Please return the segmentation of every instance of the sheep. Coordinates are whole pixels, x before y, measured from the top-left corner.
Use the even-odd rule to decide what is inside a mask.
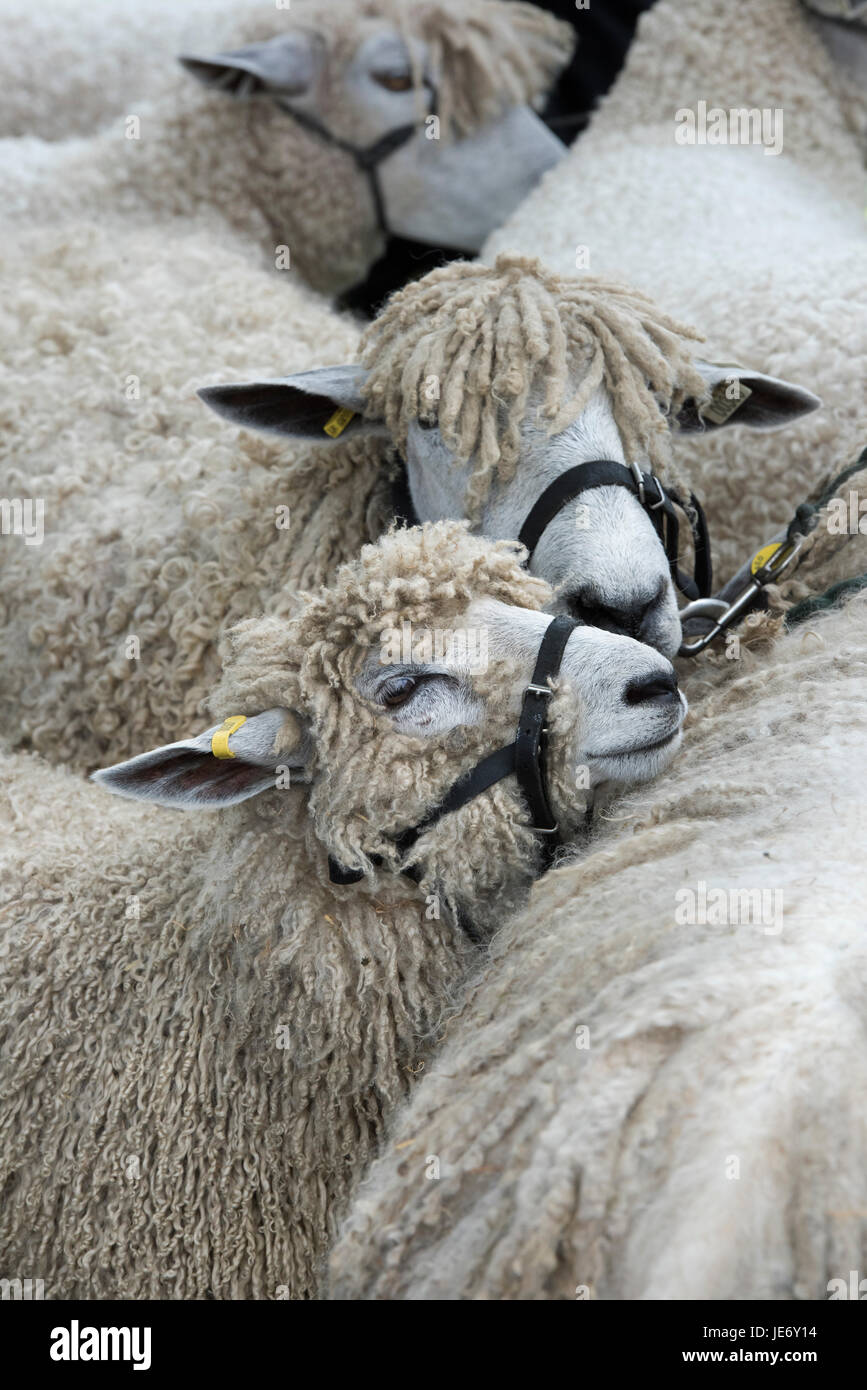
[[[31,138],[0,157],[0,195],[8,215],[30,224],[76,213],[84,200],[98,201],[103,216],[127,223],[131,215],[162,220],[208,214],[216,227],[230,226],[273,271],[291,268],[319,291],[334,296],[358,284],[385,251],[389,233],[472,253],[566,150],[532,109],[573,52],[573,28],[530,5],[490,0],[428,0],[409,6],[400,0],[302,0],[287,14],[263,5],[255,14],[244,8],[228,46],[181,55],[186,68],[150,102],[125,98],[111,127],[90,138],[47,146]]]
[[[344,1221],[330,1261],[330,1296],[340,1299],[825,1299],[864,1262],[867,1197],[865,883],[859,845],[863,834],[863,770],[866,747],[867,593],[840,610],[811,620],[761,655],[745,658],[739,678],[692,705],[684,752],[662,779],[625,796],[583,859],[556,869],[536,886],[527,908],[502,928],[459,1007],[445,1020],[443,1041],[424,1082],[387,1130],[382,1151]]]
[[[540,611],[550,591],[521,567],[514,542],[485,543],[454,522],[394,531],[339,571],[328,589],[309,596],[294,619],[246,619],[227,637],[225,670],[212,707],[221,725],[99,773],[97,787],[27,753],[2,759],[0,910],[3,926],[1,1179],[0,1245],[12,1266],[37,1270],[49,1297],[313,1297],[336,1217],[373,1152],[384,1117],[409,1092],[432,1046],[442,1010],[481,950],[456,924],[462,911],[484,943],[505,913],[521,905],[539,865],[539,840],[510,777],[423,830],[415,845],[401,851],[394,837],[420,821],[482,756],[510,740],[548,619]],[[549,711],[548,789],[565,836],[579,831],[594,784],[653,776],[677,752],[684,709],[667,659],[635,640],[577,625],[568,638]],[[352,887],[329,882],[328,855],[366,875]],[[389,647],[394,631],[411,634],[410,659]],[[120,801],[109,815],[105,788],[149,804]],[[484,633],[485,650],[459,638]],[[414,864],[417,883],[395,871]],[[433,658],[423,644],[439,632]]]
[[[704,329],[709,359],[760,362],[766,371],[806,382],[823,401],[823,411],[754,452],[733,432],[719,431],[689,442],[691,476],[711,523],[720,580],[728,576],[793,514],[794,507],[866,443],[862,363],[867,353],[867,256],[863,220],[863,155],[841,104],[840,84],[828,55],[797,0],[768,0],[740,11],[735,31],[724,9],[710,0],[662,0],[642,16],[623,71],[576,146],[486,245],[482,257],[491,262],[500,250],[531,252],[560,273],[587,273],[626,280]],[[766,110],[765,144],[703,144],[700,101],[706,118],[714,111]]]
[[[122,260],[139,258],[149,243],[146,231],[120,249],[94,231],[82,247],[48,241],[40,254],[38,314],[29,287],[5,304],[6,312],[23,321],[13,362],[16,393],[5,406],[20,496],[44,499],[46,535],[42,547],[5,537],[2,552],[3,699],[16,714],[17,742],[87,770],[168,736],[178,737],[200,717],[218,671],[217,643],[222,629],[247,613],[289,611],[294,591],[327,581],[339,564],[381,533],[394,513],[391,490],[395,451],[405,453],[411,494],[421,521],[465,516],[494,538],[516,537],[536,498],[557,475],[586,459],[650,458],[661,479],[689,496],[689,480],[668,461],[668,423],[694,429],[720,369],[696,363],[694,335],[645,299],[619,287],[552,275],[532,259],[503,255],[493,268],[458,262],[433,272],[392,299],[360,343],[360,363],[238,384],[238,356],[281,357],[282,318],[273,300],[254,309],[255,271],[234,283],[234,252],[210,272],[189,316],[202,330],[163,331],[190,301],[173,271],[147,270],[149,316],[132,326],[104,308],[102,282]],[[591,490],[552,520],[534,551],[530,567],[557,588],[553,609],[640,637],[673,656],[682,638],[669,562],[647,512],[624,486]],[[239,319],[245,343],[224,344],[212,372],[237,380],[204,390],[207,401],[234,422],[279,431],[279,447],[250,435],[198,433],[188,372],[206,369],[206,342]],[[809,390],[743,370],[752,395],[728,423],[786,423],[818,405]],[[295,356],[324,334],[315,352],[334,361],[353,328],[302,298],[295,321]],[[142,402],[122,400],[121,372],[140,376]],[[32,342],[56,344],[44,371],[34,375]],[[335,439],[324,431],[339,409],[356,412]],[[103,405],[97,428],[81,408],[84,400]],[[429,399],[430,382],[442,383],[441,403]],[[84,285],[70,309],[70,280]],[[66,318],[94,324],[86,335]],[[191,232],[188,246],[207,254]]]

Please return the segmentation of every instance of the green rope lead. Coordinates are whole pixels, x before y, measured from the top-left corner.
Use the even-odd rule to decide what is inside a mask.
[[[867,573],[837,582],[823,594],[805,599],[788,610],[785,616],[784,627],[789,630],[816,614],[832,607],[838,602],[867,587]]]
[[[788,529],[788,539],[792,540],[795,535],[806,535],[815,528],[820,510],[828,504],[842,485],[858,472],[867,467],[867,448],[865,448],[854,464],[850,465],[835,477],[815,502],[807,501],[799,505]]]
[[[784,620],[784,626],[788,631],[816,614],[828,610],[840,601],[867,587],[867,573],[837,582],[823,594],[805,599],[788,610]],[[814,503],[804,503],[799,506],[789,529],[790,539],[793,530],[805,535],[814,527],[820,511],[835,495],[840,487],[853,476],[867,466],[867,447],[855,462],[837,475]]]

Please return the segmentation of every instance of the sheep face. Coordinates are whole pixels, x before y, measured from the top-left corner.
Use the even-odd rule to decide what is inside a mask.
[[[310,784],[308,804],[320,840],[343,864],[368,866],[376,854],[396,869],[402,861],[393,841],[437,806],[451,786],[488,754],[513,741],[521,703],[548,620],[540,610],[548,589],[520,568],[513,544],[481,542],[455,522],[393,533],[340,572],[334,585],[310,601],[296,620],[264,619],[241,624],[230,636],[230,652],[217,706],[236,711],[224,724],[94,775],[110,791],[181,807],[214,809],[301,781]],[[654,650],[623,636],[579,626],[569,639],[549,711],[548,781],[552,802],[565,829],[575,830],[599,784],[647,779],[666,765],[678,747],[685,708],[669,662]],[[413,854],[453,902],[515,889],[530,880],[539,849],[514,779],[509,777],[423,834]]]
[[[359,182],[358,233],[370,236],[371,260],[382,252],[384,231],[445,247],[478,251],[489,234],[514,210],[546,170],[559,161],[566,149],[526,104],[540,94],[571,53],[571,30],[538,11],[528,19],[529,7],[477,2],[464,17],[459,5],[421,6],[417,14],[392,15],[389,0],[359,5],[331,4],[326,12],[299,13],[299,27],[230,51],[180,57],[183,66],[202,83],[234,97],[259,102],[262,129],[274,150],[293,116],[325,146],[344,153],[348,178]],[[485,39],[504,64],[495,84],[490,80],[482,48]],[[365,196],[364,187],[372,178],[378,186],[382,226],[373,198]],[[368,155],[375,172],[358,173]],[[451,91],[459,83],[467,92]]]
[[[616,485],[589,490],[559,512],[545,529],[531,559],[531,569],[553,588],[547,612],[566,612],[584,623],[645,642],[669,658],[677,654],[682,636],[677,598],[666,554],[647,511],[632,492]],[[342,439],[378,434],[387,450],[402,448],[416,517],[423,522],[464,516],[478,463],[475,452],[465,461],[444,437],[437,421],[418,415],[408,421],[405,439],[397,440],[383,421],[364,415],[366,370],[358,365],[320,369],[279,380],[206,388],[199,393],[208,405],[237,424],[334,446]],[[517,537],[535,501],[556,478],[581,462],[597,459],[628,462],[606,386],[598,386],[577,418],[553,436],[542,423],[542,389],[532,391],[521,426],[516,465],[508,476],[495,475],[474,520],[474,530],[491,538]],[[739,422],[758,429],[776,428],[818,407],[819,399],[800,387],[744,369],[696,363],[696,370],[711,392],[731,381],[747,386]],[[688,399],[672,424],[681,432],[721,427],[699,415],[695,402]]]

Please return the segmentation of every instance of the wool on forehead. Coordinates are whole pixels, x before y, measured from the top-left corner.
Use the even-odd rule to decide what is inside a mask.
[[[360,352],[368,373],[364,389],[368,415],[384,419],[399,449],[405,447],[409,423],[414,417],[437,422],[443,439],[461,461],[474,461],[466,498],[469,517],[476,518],[494,477],[507,481],[514,476],[521,452],[521,428],[530,411],[551,436],[560,432],[577,419],[600,384],[606,386],[627,458],[649,463],[665,482],[689,491],[675,469],[669,443],[669,421],[688,396],[703,400],[708,391],[694,364],[692,346],[701,335],[662,313],[648,296],[627,287],[590,277],[564,277],[548,270],[536,260],[504,252],[492,266],[458,261],[436,270],[396,294],[362,337]]]
[[[369,649],[380,643],[384,629],[399,628],[402,622],[448,627],[475,599],[492,598],[517,607],[539,610],[551,599],[550,586],[521,566],[524,549],[511,539],[493,542],[469,534],[466,522],[444,521],[407,529],[395,529],[374,545],[364,546],[355,560],[340,567],[332,583],[315,594],[304,595],[298,616],[290,620],[269,617],[241,622],[223,640],[224,675],[211,705],[215,712],[257,712],[273,706],[310,707],[332,700],[332,687],[346,683]]]
[[[463,136],[501,114],[508,106],[538,101],[569,60],[575,44],[573,27],[531,4],[498,0],[294,0],[286,32],[311,31],[323,45],[326,62],[336,75],[365,38],[378,31],[394,29],[407,40],[418,40],[426,44],[429,69],[437,90],[437,111],[444,136]],[[273,15],[268,21],[258,17],[237,30],[244,42],[263,41],[277,36]],[[418,85],[422,74],[417,70],[414,75]]]

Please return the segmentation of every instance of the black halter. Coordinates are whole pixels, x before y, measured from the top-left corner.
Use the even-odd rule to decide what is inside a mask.
[[[549,680],[558,674],[567,642],[578,623],[566,615],[551,619],[541,641],[531,682],[525,689],[515,740],[486,757],[454,784],[439,803],[419,823],[395,837],[394,844],[402,856],[412,849],[422,835],[446,815],[458,809],[503,779],[514,773],[529,809],[533,831],[541,837],[543,873],[550,865],[561,842],[559,826],[551,806],[547,786],[546,752],[547,748],[547,710],[552,691]],[[364,877],[363,871],[345,869],[329,856],[330,881],[339,884],[355,884]],[[422,873],[415,865],[402,871],[417,881]],[[377,867],[383,863],[381,856],[370,856]],[[461,926],[472,936],[470,925],[462,921]]]
[[[296,108],[284,100],[274,97],[278,107],[297,121],[299,125],[315,134],[325,142],[349,154],[363,174],[367,177],[370,186],[378,228],[387,237],[390,233],[386,218],[384,201],[378,175],[378,167],[383,161],[413,138],[419,128],[418,123],[407,124],[388,132],[370,146],[363,147],[355,145],[337,136],[315,117]],[[426,114],[436,114],[437,101],[435,96],[432,111]]]
[[[705,515],[695,496],[691,494],[687,508],[675,492],[666,492],[656,476],[611,460],[594,460],[579,464],[559,475],[543,492],[531,509],[517,538],[527,549],[529,562],[546,528],[565,506],[585,492],[603,486],[623,486],[635,495],[649,516],[666,553],[673,582],[690,601],[712,593],[712,567],[709,535]],[[694,577],[690,578],[678,566],[679,523],[674,503],[684,507],[692,529],[694,544]],[[392,502],[396,519],[410,525],[416,524],[417,520],[409,489],[405,461],[393,484]]]

